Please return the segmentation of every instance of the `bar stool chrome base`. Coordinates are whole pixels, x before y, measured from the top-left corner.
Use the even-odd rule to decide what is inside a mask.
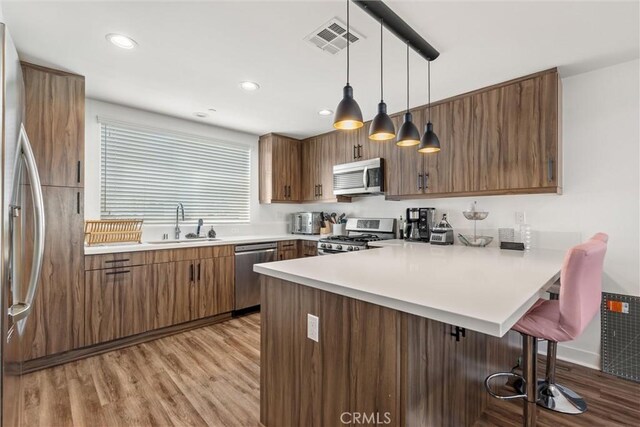
[[[538,396],[537,405],[547,409],[562,413],[575,415],[584,413],[587,409],[587,405],[584,399],[572,390],[558,384],[550,384],[544,380],[538,380]]]

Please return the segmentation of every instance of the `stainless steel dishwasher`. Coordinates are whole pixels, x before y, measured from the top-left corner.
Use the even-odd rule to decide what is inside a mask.
[[[256,306],[260,304],[260,287],[259,274],[253,271],[253,265],[256,264],[275,261],[276,257],[277,243],[265,243],[242,245],[235,246],[235,310]]]

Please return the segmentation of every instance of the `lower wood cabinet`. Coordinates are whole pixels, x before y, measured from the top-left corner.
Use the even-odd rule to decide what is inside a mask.
[[[196,313],[198,318],[213,316],[218,314],[232,311],[234,307],[235,281],[235,260],[233,256],[228,256],[209,259],[203,261],[202,265],[198,264],[198,282],[196,288],[195,303],[197,307]],[[200,279],[200,268],[202,268],[202,276]]]
[[[87,271],[85,275],[85,345],[90,345],[144,332],[151,328],[150,315],[151,302],[147,286],[150,282],[150,266],[137,266],[124,268]]]
[[[308,241],[304,240],[298,242],[299,248],[299,257],[309,257],[318,255],[317,246],[317,241]]]
[[[118,268],[97,269],[85,271],[85,345],[91,345],[224,313],[232,312],[234,306],[235,284],[233,246],[190,249],[123,254],[116,256],[106,256],[102,255],[88,256],[86,262],[87,268],[99,267],[108,261],[117,261]],[[148,262],[144,265],[133,266],[120,264],[144,259]]]
[[[177,277],[176,268],[179,263],[169,262],[151,265],[151,293],[155,301],[155,305],[152,309],[153,327],[155,329],[161,328],[185,322],[190,319],[189,302],[190,294],[188,286],[178,286],[176,278]]]
[[[296,240],[289,241],[282,241],[278,242],[277,247],[277,260],[284,260],[295,259],[299,257],[299,253],[298,246],[299,242]]]

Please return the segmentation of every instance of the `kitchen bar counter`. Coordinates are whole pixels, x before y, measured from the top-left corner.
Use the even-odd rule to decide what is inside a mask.
[[[442,322],[455,325],[498,337],[502,337],[558,277],[564,255],[563,251],[537,249],[525,252],[501,250],[497,248],[477,248],[458,245],[448,246],[437,246],[421,243],[407,243],[398,239],[372,243],[383,247],[355,253],[348,253],[254,265],[254,271],[262,274]]]
[[[319,240],[322,236],[316,235],[277,234],[279,235],[259,235],[237,236],[224,237],[214,240],[205,240],[207,239],[193,240],[183,239],[179,242],[159,243],[150,243],[146,242],[135,244],[107,245],[85,246],[84,251],[85,255],[91,255],[117,253],[130,252],[188,248],[224,245],[234,245],[292,240],[304,240],[315,241]]]
[[[261,273],[261,423],[266,426],[301,425],[382,424],[392,426],[473,426],[487,407],[488,395],[482,382],[491,373],[509,370],[517,364],[522,351],[520,335],[509,329],[558,277],[564,255],[562,251],[538,250],[522,252],[460,246],[440,246],[391,240],[373,244],[381,247],[368,250],[254,265],[254,271]]]

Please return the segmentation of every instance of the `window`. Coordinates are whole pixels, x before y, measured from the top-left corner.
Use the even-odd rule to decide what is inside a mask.
[[[144,219],[145,223],[167,224],[175,221],[177,202],[183,202],[186,222],[195,222],[200,218],[210,223],[249,223],[250,173],[250,147],[233,145],[182,134],[109,122],[101,121],[101,215],[102,219],[135,218]]]

